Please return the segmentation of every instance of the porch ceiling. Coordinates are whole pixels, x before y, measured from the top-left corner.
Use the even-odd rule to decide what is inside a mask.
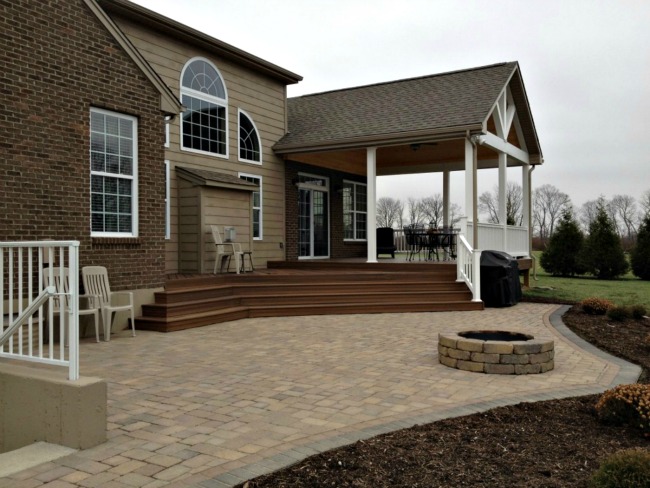
[[[381,147],[377,148],[377,175],[381,176],[450,171],[463,171],[465,167],[465,150],[464,139],[455,139],[434,142]],[[364,147],[358,149],[336,150],[316,152],[293,153],[286,156],[286,159],[307,164],[360,175],[366,175],[366,151]],[[478,146],[478,169],[498,168],[497,154],[487,147]],[[520,166],[519,162],[510,158],[508,162],[509,166]]]

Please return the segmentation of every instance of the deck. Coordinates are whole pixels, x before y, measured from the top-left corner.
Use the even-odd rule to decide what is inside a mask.
[[[407,262],[383,259],[378,263],[366,263],[362,259],[268,262],[268,268],[244,274],[202,275],[174,275],[169,277],[164,291],[155,294],[155,303],[142,306],[143,315],[136,318],[136,329],[169,332],[246,318],[292,316],[400,312],[424,312],[481,310],[484,304],[471,301],[471,294],[465,284],[456,282],[456,265],[450,262]]]

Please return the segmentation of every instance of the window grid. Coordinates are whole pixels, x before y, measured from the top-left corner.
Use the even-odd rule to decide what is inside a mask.
[[[136,184],[136,120],[128,116],[92,109],[91,114],[91,132],[90,136],[91,148],[90,154],[91,172],[91,232],[94,235],[135,236],[136,214],[137,205],[135,192]]]
[[[343,185],[343,213],[344,235],[344,240],[367,240],[367,209],[366,186],[365,184],[345,181]]]
[[[253,192],[253,238],[260,241],[263,237],[263,230],[262,191],[262,177],[253,175],[243,174],[239,174],[240,179],[259,185],[259,191]]]
[[[244,113],[240,110],[239,115],[239,156],[240,160],[259,163],[261,162],[260,141],[258,133],[251,119]]]

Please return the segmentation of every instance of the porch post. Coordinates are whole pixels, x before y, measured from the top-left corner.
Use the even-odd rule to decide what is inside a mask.
[[[522,165],[522,179],[523,219],[522,225],[527,228],[529,239],[529,244],[532,236],[531,215],[530,211],[531,209],[531,192],[530,169],[530,165]]]
[[[503,251],[507,251],[507,174],[507,153],[499,151],[498,154],[498,160],[499,198],[499,223],[502,228],[502,241]]]
[[[443,174],[443,227],[448,227],[451,225],[450,220],[450,204],[449,206],[450,198],[450,171],[444,171]]]
[[[376,178],[377,174],[376,161],[376,157],[377,147],[367,148],[367,263],[377,263],[376,221]]]

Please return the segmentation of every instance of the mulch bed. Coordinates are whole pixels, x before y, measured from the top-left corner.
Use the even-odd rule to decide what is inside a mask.
[[[428,424],[398,431],[313,456],[293,466],[237,486],[241,488],[330,487],[468,487],[499,488],[508,486],[563,487],[588,487],[589,479],[603,458],[618,450],[633,447],[650,448],[650,442],[633,429],[601,425],[595,418],[594,408],[598,395],[580,397],[496,408],[487,412]],[[565,324],[577,334],[602,349],[644,367],[641,382],[650,383],[650,349],[643,344],[643,339],[650,334],[650,320],[613,323],[605,317],[585,315],[575,306],[563,318]]]

